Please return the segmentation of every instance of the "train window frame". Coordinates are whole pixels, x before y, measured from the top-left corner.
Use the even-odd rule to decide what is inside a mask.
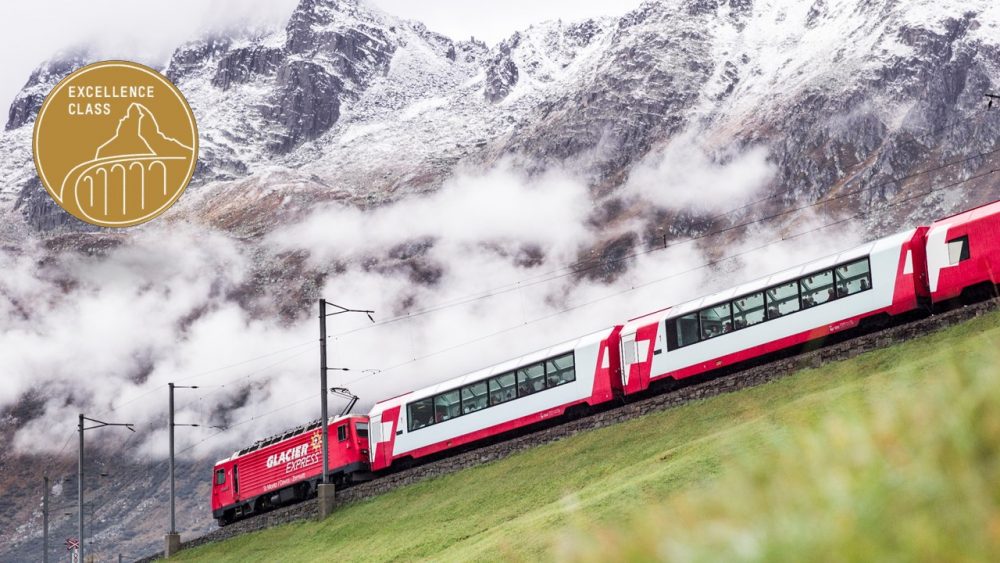
[[[698,319],[699,341],[704,341],[732,332],[733,315],[732,314],[732,301],[727,301],[719,304],[701,309],[697,313]],[[711,312],[715,312],[722,307],[726,307],[728,314],[726,319],[719,318],[723,326],[718,333],[710,335],[706,335],[705,319],[705,313]],[[728,323],[729,329],[725,328]]]
[[[838,264],[833,269],[834,273],[835,293],[836,299],[844,298],[871,290],[873,286],[871,271],[870,256]],[[848,268],[861,263],[865,263],[865,268],[864,273],[843,279],[839,270]],[[849,290],[849,285],[856,279],[868,282],[866,286],[854,291]],[[844,292],[840,291],[843,286]]]
[[[694,311],[687,314],[674,318],[670,323],[674,330],[673,339],[674,349],[677,349],[693,345],[701,342],[701,329],[699,311]],[[682,338],[684,330],[681,326],[680,322],[686,320],[694,320],[694,325],[693,340],[687,341]]]
[[[226,473],[225,469],[218,469],[215,473],[215,485],[217,486],[224,485],[226,481]]]
[[[435,423],[442,423],[461,416],[461,388],[456,388],[434,395],[434,417]],[[456,407],[455,415],[441,415],[439,418],[438,411],[439,407],[444,407],[446,410],[454,406]],[[455,394],[455,400],[450,402],[447,396]]]
[[[968,233],[946,241],[946,245],[949,259],[949,266],[954,266],[971,258],[971,253]],[[956,243],[961,244],[958,248],[957,257],[954,251]]]
[[[517,394],[518,398],[534,394],[546,390],[546,378],[544,361],[542,362],[536,362],[519,368],[515,370],[517,378]],[[541,372],[532,376],[528,370],[534,370],[539,367]],[[540,388],[536,383],[540,381]]]
[[[434,406],[434,395],[425,397],[407,404],[407,424],[409,432],[430,426],[435,425]],[[416,418],[413,414],[414,407],[420,404],[429,401],[429,410],[430,414],[426,423],[419,426],[415,426]]]
[[[800,278],[796,278],[785,282],[770,286],[764,290],[765,302],[765,314],[766,320],[772,320],[796,313],[802,310],[802,297],[799,284]],[[780,307],[791,300],[791,296],[781,297],[783,298],[772,297],[772,293],[782,288],[788,288],[793,286],[795,290],[795,309],[787,312],[781,312]],[[772,304],[775,306],[772,310]]]
[[[355,431],[358,438],[368,438],[369,425],[368,423],[357,421],[355,424]]]
[[[576,365],[575,350],[570,350],[511,370],[419,399],[406,404],[407,428],[408,433],[417,430],[495,406],[518,399],[524,396],[532,395],[576,381]],[[463,404],[463,389],[485,383],[487,387],[487,405],[480,409],[466,413]],[[523,369],[527,369],[540,366],[542,370],[541,376],[533,379],[541,379],[542,389],[523,395],[519,394],[517,373]],[[459,410],[457,415],[437,421],[436,411],[438,404],[438,398],[453,393],[458,393]],[[572,379],[565,379],[560,383],[548,386],[548,364],[568,357],[572,359],[570,366],[559,369],[557,374],[561,375],[569,371],[572,375]],[[428,423],[419,427],[414,427],[413,406],[426,401],[430,401],[432,408],[432,416]],[[501,378],[510,376],[515,378],[513,387],[514,395],[499,402],[494,402],[492,394],[496,391],[505,391],[510,388],[502,385]]]
[[[550,389],[576,381],[575,372],[575,355],[572,352],[551,358],[544,361],[545,371],[545,381],[546,389]],[[566,367],[559,368],[557,362],[566,358],[570,358],[570,364]],[[562,377],[567,372],[572,375],[569,379]],[[555,370],[550,372],[550,365],[554,366]],[[553,376],[556,378],[556,383],[552,384]]]
[[[489,408],[490,405],[488,380],[480,380],[461,387],[460,390],[460,415],[465,415]],[[467,389],[472,398],[467,401],[471,403],[475,400],[477,403],[480,398],[483,400],[483,406],[469,410],[466,405],[467,402],[466,393]],[[478,386],[482,386],[484,390],[481,397],[477,397],[473,388]]]
[[[348,439],[347,424],[342,422],[337,428],[337,432],[338,442],[343,442]]]
[[[729,333],[725,332],[703,339],[701,322],[702,312],[728,305],[732,326],[731,333],[764,323],[770,320],[797,313],[843,298],[874,289],[871,267],[871,254],[851,260],[837,263],[830,267],[807,273],[780,283],[769,286],[762,290],[748,293],[705,307],[701,307],[697,311],[674,317],[670,317],[664,320],[668,351],[672,351],[702,342]],[[849,267],[862,262],[866,263],[866,270],[863,277],[867,282],[867,287],[853,292],[841,294],[837,291],[839,268]],[[768,314],[768,306],[771,299],[768,292],[783,286],[793,286],[797,293],[797,306],[795,310],[773,317]],[[761,296],[762,319],[754,323],[741,326],[736,325],[737,302],[758,296]],[[693,316],[697,322],[697,340],[690,342],[682,342],[679,321],[683,319],[689,319]],[[813,295],[825,290],[830,291],[828,299],[821,303],[805,304],[806,293]],[[825,274],[830,276],[830,283],[808,289],[805,285],[806,281]],[[964,237],[955,237],[954,242]],[[846,283],[850,283],[853,279],[848,279]]]

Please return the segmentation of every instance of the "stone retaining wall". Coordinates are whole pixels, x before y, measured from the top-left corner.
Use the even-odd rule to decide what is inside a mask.
[[[571,436],[578,433],[604,427],[690,402],[763,384],[783,377],[801,370],[847,359],[872,350],[888,347],[979,316],[997,309],[997,304],[991,300],[929,317],[862,336],[800,355],[782,359],[684,387],[671,392],[624,404],[611,409],[512,439],[398,472],[337,492],[338,506],[373,498],[400,487],[507,457],[515,453]],[[307,501],[238,522],[183,543],[182,549],[213,542],[307,518],[316,518],[318,504],[314,501]],[[162,552],[138,561],[145,562],[160,559]]]

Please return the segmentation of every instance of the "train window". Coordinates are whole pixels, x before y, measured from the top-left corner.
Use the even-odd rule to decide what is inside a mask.
[[[225,469],[221,469],[216,471],[215,478],[215,485],[221,485],[225,483]]]
[[[711,308],[705,309],[699,312],[701,339],[703,340],[715,337],[732,331],[732,322],[729,302]]]
[[[549,388],[571,382],[575,381],[574,356],[570,353],[559,357],[551,359],[546,362],[546,381]]]
[[[436,396],[434,399],[435,422],[442,422],[456,417],[460,415],[460,401],[459,390],[456,389]]]
[[[802,305],[803,309],[807,309],[816,305],[823,304],[830,300],[835,298],[833,287],[833,271],[825,271],[804,277],[799,280],[802,298]]]
[[[486,408],[488,405],[487,381],[481,381],[476,383],[466,386],[461,389],[462,410],[463,414],[474,412]]]
[[[489,380],[490,402],[491,405],[496,405],[516,398],[516,382],[514,373],[512,372],[493,377]]]
[[[864,258],[835,268],[836,276],[836,295],[840,297],[854,294],[871,288],[871,282],[869,262],[867,258]]]
[[[800,308],[798,282],[794,281],[788,283],[770,288],[766,290],[767,308],[767,315],[768,319],[774,319],[798,311]]]
[[[347,428],[347,424],[342,424],[337,428],[338,440],[340,442],[347,440],[348,435]]]
[[[434,423],[433,396],[408,404],[408,430],[411,431],[428,426]]]
[[[733,301],[733,329],[739,329],[754,325],[764,321],[765,314],[763,293],[756,293]]]
[[[537,363],[517,370],[517,392],[519,397],[526,396],[545,389],[545,373],[543,363]]]
[[[675,320],[677,336],[677,342],[678,348],[699,342],[699,332],[698,317],[697,313],[693,313],[679,318]]]
[[[359,438],[368,438],[368,423],[357,422],[355,425],[356,433]]]
[[[955,265],[970,258],[969,240],[967,235],[962,236],[947,242],[949,258],[949,265]]]

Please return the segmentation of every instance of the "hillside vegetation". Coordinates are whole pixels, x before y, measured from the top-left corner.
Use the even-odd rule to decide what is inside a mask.
[[[341,508],[326,521],[293,524],[186,551],[178,558],[185,561],[476,560],[764,560],[872,560],[923,561],[988,560],[1000,551],[1000,316],[993,314],[901,345],[796,374],[746,391],[716,397],[556,442],[492,463],[397,490],[371,500]]]

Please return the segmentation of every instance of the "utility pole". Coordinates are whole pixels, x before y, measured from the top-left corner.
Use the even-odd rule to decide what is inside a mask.
[[[198,386],[182,386],[169,382],[168,386],[169,390],[169,413],[168,417],[169,439],[169,530],[165,538],[165,545],[164,556],[168,558],[180,551],[180,534],[176,531],[175,510],[175,427],[180,426],[199,427],[199,424],[179,424],[174,422],[174,389],[198,389]],[[211,426],[211,428],[223,428],[220,426]]]
[[[78,463],[78,532],[79,536],[78,561],[81,563],[85,562],[84,514],[84,431],[109,426],[117,426],[124,427],[133,432],[136,432],[132,423],[109,423],[102,421],[85,417],[83,413],[80,413],[78,424],[79,440]],[[94,422],[93,426],[85,427],[85,421]]]
[[[365,313],[374,324],[373,310],[363,310],[351,309],[332,303],[320,297],[319,302],[320,343],[320,357],[321,417],[320,421],[322,456],[322,474],[320,486],[317,492],[320,502],[320,518],[326,517],[332,511],[334,490],[329,481],[328,419],[328,392],[327,373],[330,369],[327,363],[327,339],[326,318],[345,313]],[[338,309],[331,313],[327,313],[327,305]],[[333,368],[342,371],[347,371],[346,368]]]
[[[43,477],[44,486],[43,497],[43,563],[48,563],[48,546],[49,516],[49,478],[47,475]]]

